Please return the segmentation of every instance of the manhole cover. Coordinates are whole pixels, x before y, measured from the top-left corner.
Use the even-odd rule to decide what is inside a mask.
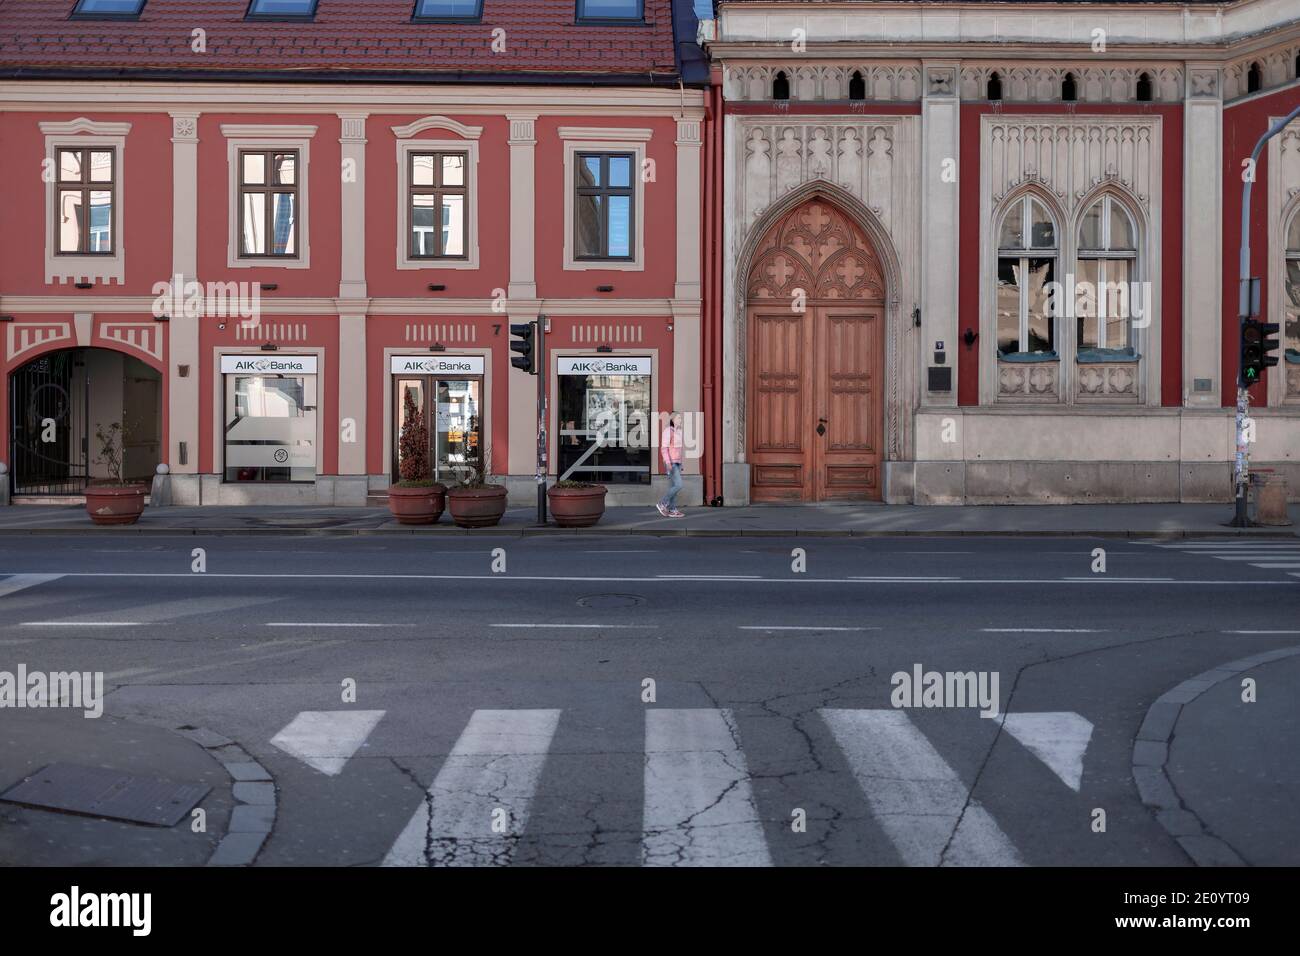
[[[637,595],[623,594],[597,594],[578,599],[577,604],[584,607],[595,609],[607,609],[624,608],[638,606],[645,603],[645,598]]]
[[[167,827],[175,825],[211,790],[209,786],[127,774],[117,771],[55,762],[0,795],[0,800],[41,808]]]

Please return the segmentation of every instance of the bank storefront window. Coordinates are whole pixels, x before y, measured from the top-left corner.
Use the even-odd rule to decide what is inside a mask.
[[[449,484],[464,476],[485,452],[482,443],[482,380],[485,362],[482,356],[393,355],[389,369],[394,381],[393,450],[392,477],[396,481],[400,475],[401,433],[407,421],[407,394],[412,398],[411,406],[419,415],[423,424],[434,480]]]
[[[229,482],[314,482],[317,464],[316,410],[317,403],[316,356],[260,356],[228,355],[221,358],[225,398],[224,431],[224,479]]]
[[[652,407],[652,358],[648,356],[599,356],[563,356],[558,359],[558,470],[560,479],[626,484],[650,484],[654,422]]]

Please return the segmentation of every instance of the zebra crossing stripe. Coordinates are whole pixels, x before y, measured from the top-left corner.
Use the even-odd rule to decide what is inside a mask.
[[[865,710],[821,709],[822,716],[841,749],[876,818],[906,866],[1017,866],[1024,865],[1015,847],[984,808],[970,798],[968,787],[901,710]]]
[[[1083,769],[1083,759],[1094,729],[1092,723],[1076,712],[1032,712],[1006,714],[1001,718],[1005,730],[1036,756],[1068,786],[1077,793],[1080,789]]]
[[[301,712],[270,741],[272,745],[327,775],[337,776],[386,713],[382,710],[360,711]]]
[[[12,574],[0,582],[0,598],[16,592],[61,578],[64,574],[52,573],[38,573],[34,574]]]
[[[386,855],[383,866],[475,866],[508,864],[527,824],[531,805],[560,718],[561,710],[476,710],[440,769],[421,804]]]
[[[650,709],[646,713],[642,860],[645,866],[772,866],[732,712],[724,709]]]

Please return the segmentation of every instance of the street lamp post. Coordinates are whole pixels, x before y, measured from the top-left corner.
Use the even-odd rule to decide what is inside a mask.
[[[1249,173],[1243,183],[1241,244],[1239,258],[1239,320],[1243,323],[1252,316],[1252,297],[1250,267],[1250,237],[1251,195],[1258,158],[1265,144],[1300,115],[1300,107],[1296,107],[1285,117],[1279,120],[1262,135],[1253,149],[1248,167]],[[1236,451],[1234,464],[1235,506],[1234,527],[1249,527],[1247,503],[1249,476],[1249,443],[1247,439],[1247,422],[1249,415],[1249,393],[1247,383],[1242,379],[1240,371],[1242,364],[1240,351],[1242,335],[1238,334],[1239,344],[1236,419]]]

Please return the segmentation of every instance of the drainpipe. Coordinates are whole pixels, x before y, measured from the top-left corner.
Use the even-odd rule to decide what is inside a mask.
[[[712,118],[710,125],[710,163],[711,200],[708,207],[709,229],[706,257],[711,264],[708,293],[710,304],[708,326],[711,339],[708,391],[712,441],[707,445],[711,459],[712,492],[709,502],[722,499],[722,464],[723,458],[722,435],[723,402],[722,397],[723,374],[722,345],[724,301],[722,291],[722,263],[723,245],[720,233],[722,220],[723,192],[723,134],[724,130],[723,95],[720,69],[711,72],[710,103]]]

